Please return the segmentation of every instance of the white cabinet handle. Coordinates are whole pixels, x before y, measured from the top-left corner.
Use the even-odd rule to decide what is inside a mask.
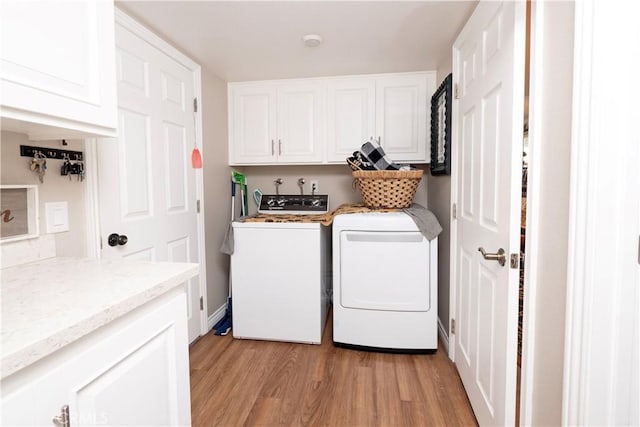
[[[279,146],[278,150],[278,154],[281,155],[282,153],[282,143],[280,139],[278,141]]]
[[[56,426],[63,427],[70,427],[69,406],[64,404],[61,408],[61,412],[60,414],[53,417],[52,421]]]
[[[275,142],[272,138],[271,143],[271,150],[272,156],[275,155],[275,150],[274,146]]]

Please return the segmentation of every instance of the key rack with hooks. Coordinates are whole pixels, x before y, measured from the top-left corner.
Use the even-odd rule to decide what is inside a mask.
[[[23,145],[20,145],[20,155],[24,157],[35,157],[36,153],[40,153],[44,155],[47,159],[52,159],[63,160],[68,159],[72,161],[83,161],[83,152],[79,151],[66,150],[62,149],[39,147]]]

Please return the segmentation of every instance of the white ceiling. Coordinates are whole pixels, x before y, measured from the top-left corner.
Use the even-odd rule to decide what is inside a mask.
[[[117,1],[117,6],[138,20],[212,72],[227,81],[236,81],[428,70],[437,68],[449,55],[453,41],[475,7],[477,1],[180,1]],[[325,41],[317,48],[304,47],[302,36],[309,33],[320,34]]]

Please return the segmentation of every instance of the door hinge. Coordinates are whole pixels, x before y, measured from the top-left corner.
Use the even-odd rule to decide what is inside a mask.
[[[451,328],[450,332],[451,334],[455,334],[455,319],[452,318],[451,321]]]
[[[459,94],[458,85],[456,82],[454,85],[454,99],[459,99]]]
[[[519,254],[512,254],[514,253],[510,254],[510,267],[513,269],[518,269],[519,267]]]
[[[196,207],[197,213],[200,213],[200,200],[197,200],[196,203]]]
[[[200,300],[200,309],[201,311],[204,310],[203,302],[203,298],[201,295],[199,302]]]
[[[453,219],[457,219],[457,204],[455,203],[453,203],[452,208],[452,215]]]
[[[198,105],[197,98],[194,98],[193,101],[193,105],[194,113],[197,112],[198,112]]]

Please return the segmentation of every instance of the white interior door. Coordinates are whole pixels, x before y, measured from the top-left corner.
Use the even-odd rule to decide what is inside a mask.
[[[196,183],[196,174],[190,163],[190,154],[194,144],[194,72],[143,39],[140,35],[116,23],[116,53],[118,96],[118,139],[98,142],[98,177],[102,248],[101,256],[105,258],[125,258],[141,260],[179,262],[202,262],[199,255]],[[199,336],[201,329],[200,286],[201,274],[189,280],[187,288],[188,301],[189,335],[190,342]],[[127,242],[110,242],[108,237],[114,233],[127,238]]]
[[[454,44],[454,81],[458,86],[459,99],[454,108],[456,166],[454,170],[453,199],[457,204],[457,219],[454,223],[453,267],[455,284],[455,362],[480,425],[515,425],[518,288],[518,268],[510,267],[509,254],[519,254],[521,157],[523,129],[525,22],[525,1],[481,1]],[[501,247],[505,252],[506,263],[502,267],[498,261],[484,259],[479,250],[480,246],[490,253],[497,253]]]

